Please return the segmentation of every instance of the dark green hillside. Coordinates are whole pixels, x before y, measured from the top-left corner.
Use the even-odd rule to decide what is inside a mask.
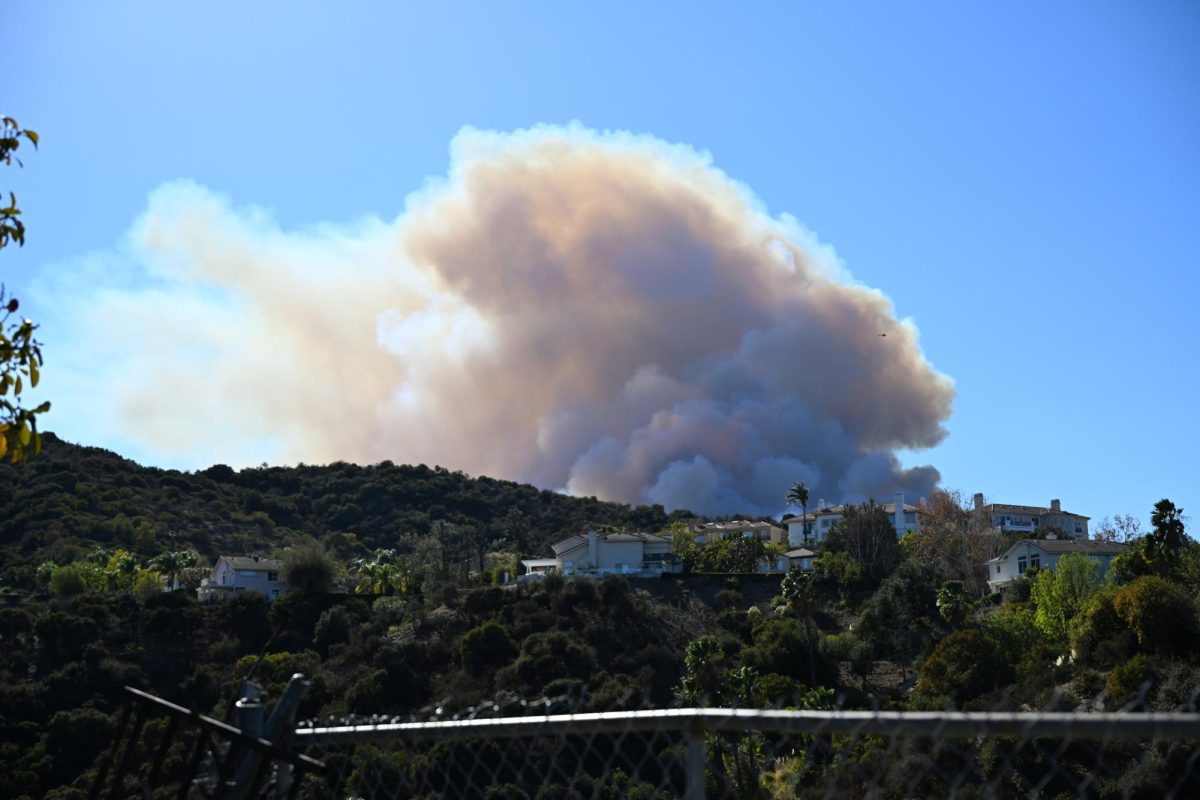
[[[324,540],[342,557],[355,557],[383,547],[395,547],[407,537],[424,537],[434,522],[444,521],[474,532],[490,543],[504,537],[525,553],[543,551],[552,540],[591,524],[612,524],[633,529],[661,529],[668,521],[661,506],[631,508],[590,498],[576,498],[508,481],[471,477],[439,467],[399,466],[388,462],[366,467],[344,463],[320,466],[250,468],[237,471],[220,464],[194,474],[144,467],[103,449],[73,445],[47,433],[42,456],[22,465],[0,464],[0,580],[10,586],[33,588],[33,569],[43,561],[69,562],[99,547],[124,548],[146,558],[171,546],[193,545],[203,556],[279,549],[298,533]]]

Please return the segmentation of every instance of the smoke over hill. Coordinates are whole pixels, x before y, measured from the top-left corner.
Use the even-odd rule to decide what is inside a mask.
[[[804,479],[817,499],[883,498],[898,487],[923,495],[939,480],[933,467],[901,470],[893,450],[935,445],[944,435],[954,389],[923,357],[913,326],[898,321],[886,296],[849,282],[794,221],[769,217],[752,195],[692,150],[647,137],[549,127],[507,134],[465,130],[454,139],[449,176],[413,195],[398,219],[296,232],[280,230],[263,212],[236,208],[193,183],[170,184],[155,192],[129,243],[136,274],[120,288],[59,301],[72,310],[76,367],[91,385],[91,413],[111,413],[103,424],[148,450],[193,463],[327,460],[425,462],[610,499],[718,512],[778,512],[788,485]]]

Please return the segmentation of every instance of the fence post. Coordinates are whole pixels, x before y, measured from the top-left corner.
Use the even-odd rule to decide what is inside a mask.
[[[706,793],[706,783],[707,751],[704,725],[701,719],[697,718],[690,721],[685,728],[685,735],[687,747],[685,800],[704,800]]]
[[[244,682],[243,695],[236,703],[236,725],[243,734],[256,738],[262,738],[265,718],[260,686],[248,680]],[[239,763],[229,765],[233,770],[233,779],[228,783],[224,797],[228,800],[238,800],[249,795],[249,783],[256,773],[260,758],[252,748],[246,748],[246,753]],[[232,744],[227,758],[233,759],[240,749]],[[223,768],[225,775],[230,773]]]

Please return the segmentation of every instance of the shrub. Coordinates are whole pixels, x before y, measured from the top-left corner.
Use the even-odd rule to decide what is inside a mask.
[[[56,596],[61,597],[75,596],[84,593],[89,590],[88,581],[88,569],[82,564],[68,564],[54,569],[50,576],[49,584],[51,592]]]
[[[1107,706],[1114,709],[1126,705],[1139,695],[1142,687],[1150,678],[1150,669],[1147,660],[1143,654],[1139,653],[1123,664],[1115,668],[1110,674],[1106,683]]]
[[[506,664],[516,656],[518,651],[517,646],[509,632],[504,626],[495,621],[489,621],[469,631],[464,636],[460,645],[460,656],[463,669],[476,676],[489,668]]]
[[[1162,653],[1182,650],[1188,646],[1195,623],[1195,610],[1189,597],[1178,585],[1157,576],[1142,576],[1118,591],[1112,601],[1115,612],[1134,633],[1140,646],[1144,649]]]
[[[1114,607],[1114,591],[1102,590],[1091,598],[1081,614],[1074,619],[1070,626],[1070,637],[1073,654],[1078,661],[1111,667],[1129,658],[1135,643],[1134,635]]]
[[[313,638],[314,646],[322,655],[327,655],[330,647],[335,644],[345,643],[349,640],[351,625],[350,617],[345,608],[338,605],[323,612],[320,616],[314,628]]]
[[[338,563],[325,547],[311,538],[285,549],[281,555],[286,580],[292,589],[305,593],[325,593],[337,582],[339,570]]]
[[[940,641],[920,668],[921,675],[913,696],[926,706],[940,706],[951,700],[961,704],[998,689],[1011,682],[1013,674],[998,643],[984,632],[976,629],[970,629],[953,633]]]

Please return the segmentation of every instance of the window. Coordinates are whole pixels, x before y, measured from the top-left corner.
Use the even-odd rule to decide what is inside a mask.
[[[1040,569],[1040,555],[1031,555],[1030,560],[1030,567]]]
[[[276,571],[267,571],[267,581],[279,581],[279,573]]]
[[[1000,565],[996,565],[996,573],[998,576],[1001,572],[1001,567]]]
[[[258,576],[258,572],[253,570],[238,570],[238,576],[243,577],[250,578]]]
[[[1018,574],[1022,574],[1025,572],[1027,565],[1027,560],[1025,556],[1018,557]]]

